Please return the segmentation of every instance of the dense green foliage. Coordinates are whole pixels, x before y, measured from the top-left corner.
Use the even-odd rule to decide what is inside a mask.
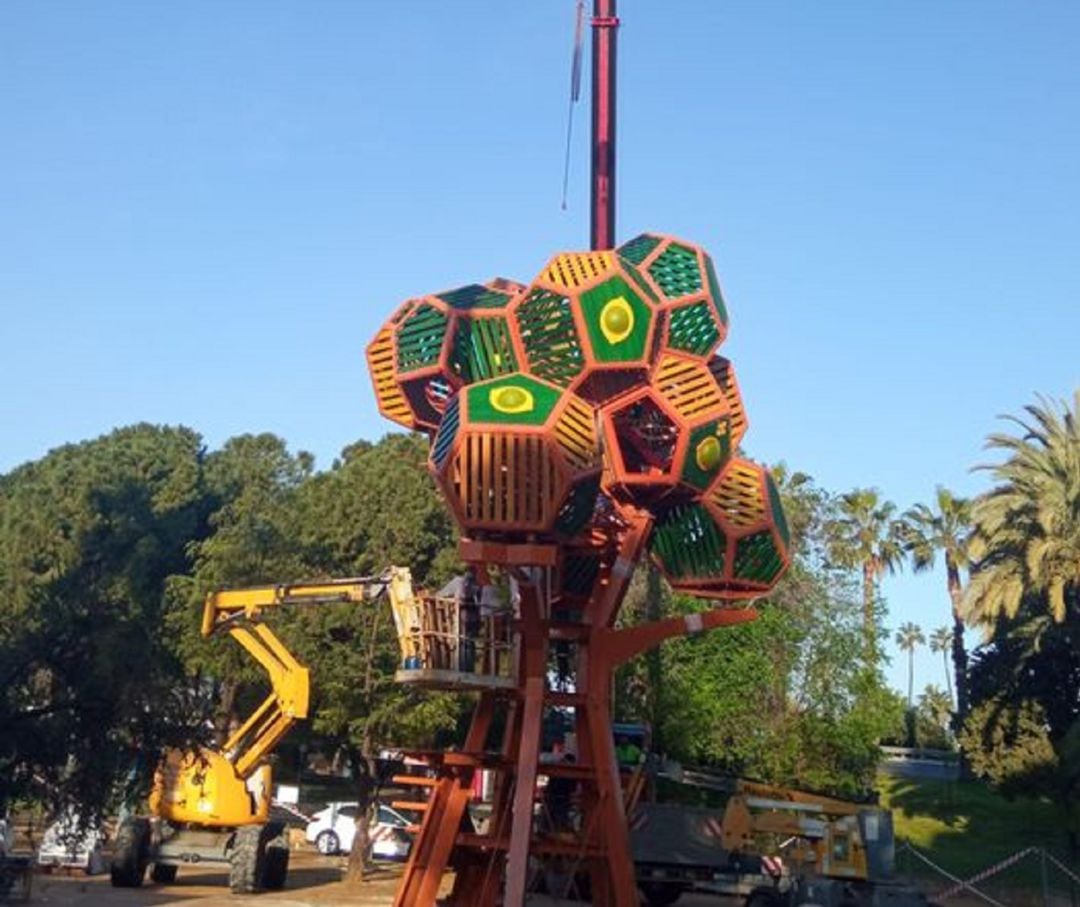
[[[1026,407],[1027,419],[1013,419],[1021,435],[992,434],[987,446],[1006,453],[1006,460],[989,468],[997,485],[975,501],[972,576],[965,601],[967,619],[981,624],[988,632],[990,642],[977,653],[970,672],[971,710],[960,737],[974,771],[1006,791],[1046,795],[1062,808],[1074,856],[1080,853],[1080,431],[1077,424],[1080,396],[1078,392],[1072,409],[1044,404]]]
[[[865,646],[864,609],[857,572],[831,566],[825,556],[839,503],[804,475],[780,469],[776,474],[793,531],[795,560],[790,571],[767,601],[758,603],[763,616],[753,623],[667,643],[659,653],[661,686],[650,700],[647,657],[622,670],[617,688],[617,706],[622,718],[650,721],[658,747],[673,758],[756,779],[849,795],[865,795],[871,789],[879,757],[878,740],[900,736],[903,708],[899,697],[887,690],[874,662],[877,656]],[[632,622],[641,618],[648,605],[643,582],[638,581],[628,597],[623,618]],[[662,599],[661,613],[682,613],[700,609],[702,603],[682,596]]]

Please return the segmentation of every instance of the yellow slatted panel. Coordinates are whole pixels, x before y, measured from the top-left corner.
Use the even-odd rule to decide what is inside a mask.
[[[554,427],[555,435],[571,466],[577,469],[589,469],[598,464],[598,452],[593,412],[591,408],[579,400],[571,398],[563,414]]]
[[[655,384],[664,397],[684,419],[695,421],[715,415],[720,415],[728,408],[721,388],[708,368],[693,361],[673,356],[666,356],[661,361],[656,373]]]
[[[409,428],[415,427],[415,421],[404,395],[394,378],[393,330],[387,326],[379,332],[368,348],[367,357],[375,388],[379,409],[387,417]]]
[[[611,252],[591,252],[589,253],[570,253],[557,256],[551,263],[543,275],[545,280],[558,287],[573,289],[592,282],[601,275],[614,267],[614,259]]]
[[[734,460],[726,469],[721,479],[710,493],[711,500],[724,511],[730,523],[738,527],[748,527],[761,522],[765,513],[765,501],[762,493],[760,475],[754,465],[746,461]]]

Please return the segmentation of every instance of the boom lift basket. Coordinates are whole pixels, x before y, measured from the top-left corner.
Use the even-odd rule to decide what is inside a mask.
[[[496,609],[484,614],[477,605],[477,616],[472,620],[464,619],[459,599],[425,594],[401,596],[392,588],[391,599],[402,658],[401,665],[395,676],[397,682],[442,689],[472,689],[513,688],[516,684],[515,660],[512,638],[512,612],[508,609]]]

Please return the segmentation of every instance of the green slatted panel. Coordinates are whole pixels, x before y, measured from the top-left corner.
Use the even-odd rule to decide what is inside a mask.
[[[555,529],[557,533],[567,538],[572,538],[578,534],[587,523],[595,508],[596,501],[601,479],[598,476],[578,483],[573,489],[557,515]]]
[[[458,431],[460,419],[459,414],[459,398],[455,397],[448,405],[441,421],[431,449],[431,454],[433,461],[440,470],[444,467],[448,458]]]
[[[396,339],[397,353],[397,366],[399,374],[406,374],[415,370],[437,364],[439,360],[443,341],[446,333],[448,319],[446,315],[430,305],[424,304],[416,309],[402,324],[398,330]]]
[[[707,301],[703,300],[677,308],[671,313],[668,337],[668,344],[671,348],[703,356],[707,355],[712,351],[720,336],[712,308]]]
[[[693,578],[705,578],[723,575],[725,564],[726,539],[706,509],[697,503],[676,508],[656,527],[651,543],[651,548],[661,560],[668,575],[676,579]]]
[[[676,243],[671,243],[649,267],[649,273],[669,299],[700,292],[703,286],[702,274],[699,267],[696,251]]]
[[[482,308],[500,308],[506,305],[511,299],[510,295],[478,284],[474,284],[438,294],[437,298],[447,303],[457,309]]]
[[[617,254],[628,260],[635,265],[640,265],[653,251],[660,242],[660,238],[647,234],[640,234],[617,249]]]
[[[777,487],[771,475],[766,473],[766,482],[773,521],[786,547],[790,545],[790,531]]]
[[[525,348],[528,368],[533,374],[564,387],[580,374],[584,366],[584,359],[574,322],[570,300],[561,295],[541,288],[533,289],[516,310],[516,318]]]
[[[729,317],[723,297],[711,258],[707,253],[704,256],[708,283],[710,291],[716,307],[717,314],[723,326],[727,327],[729,323]]]
[[[737,542],[734,567],[734,579],[764,584],[772,583],[783,567],[783,560],[775,545],[771,533],[764,531],[742,538]]]
[[[485,380],[518,371],[518,367],[513,350],[509,328],[506,319],[497,317],[484,318],[463,318],[459,320],[451,359],[454,372],[467,383]]]

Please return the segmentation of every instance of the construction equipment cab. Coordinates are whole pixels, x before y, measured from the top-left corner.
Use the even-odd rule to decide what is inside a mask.
[[[113,886],[140,886],[150,864],[154,882],[171,883],[182,863],[215,862],[228,864],[231,890],[243,893],[283,887],[287,876],[289,852],[284,823],[269,821],[273,782],[267,758],[292,726],[309,715],[310,674],[262,619],[265,610],[283,606],[373,602],[386,593],[399,600],[413,596],[409,570],[392,567],[384,576],[262,586],[213,592],[206,597],[201,630],[205,638],[225,631],[267,671],[271,690],[260,706],[237,728],[219,749],[203,748],[193,752],[167,751],[156,773],[149,801],[149,817],[125,820],[118,831],[111,870]]]

